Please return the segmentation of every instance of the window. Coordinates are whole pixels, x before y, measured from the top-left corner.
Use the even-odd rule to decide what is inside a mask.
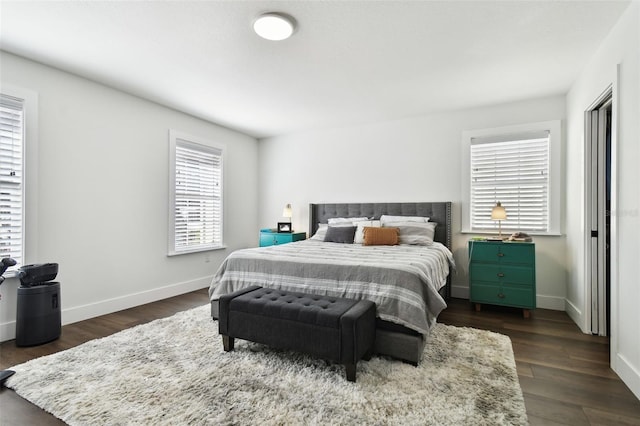
[[[223,248],[223,225],[222,221],[223,211],[223,147],[197,138],[174,131],[170,131],[170,168],[171,172],[170,185],[170,204],[169,255],[174,255]]]
[[[24,255],[24,159],[23,155],[24,147],[24,100],[0,93],[0,244],[0,258],[11,257],[17,261],[17,268],[23,263]]]
[[[559,134],[560,123],[556,121],[504,128],[465,132],[463,139],[468,156],[465,167],[468,171],[467,184],[468,204],[464,214],[467,226],[465,230],[472,232],[497,232],[499,223],[491,219],[491,211],[496,202],[501,202],[507,213],[507,219],[500,222],[501,229],[509,231],[523,231],[535,234],[559,234]]]
[[[488,230],[494,228],[496,222],[491,219],[491,209],[499,200],[508,212],[507,218],[501,225],[506,229],[544,232],[548,231],[548,206],[549,142],[548,131],[540,135],[523,135],[507,138],[503,141],[494,142],[481,138],[473,138],[471,142],[471,227],[477,230]]]

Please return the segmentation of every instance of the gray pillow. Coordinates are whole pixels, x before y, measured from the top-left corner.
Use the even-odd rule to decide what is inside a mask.
[[[355,226],[329,226],[326,234],[324,240],[326,242],[344,243],[349,244],[353,244],[355,232],[357,227]]]

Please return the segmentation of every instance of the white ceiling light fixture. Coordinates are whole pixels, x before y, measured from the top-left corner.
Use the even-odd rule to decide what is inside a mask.
[[[254,21],[253,28],[256,33],[261,37],[268,40],[277,41],[283,40],[289,38],[293,33],[295,29],[295,21],[291,16],[277,12],[269,12],[261,15]]]

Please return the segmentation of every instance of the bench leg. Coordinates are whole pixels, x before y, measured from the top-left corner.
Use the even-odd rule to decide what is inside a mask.
[[[229,352],[229,351],[233,351],[234,347],[234,338],[229,336],[223,335],[222,335],[224,351]]]
[[[350,364],[345,364],[346,374],[347,381],[354,382],[356,381],[356,364],[352,364],[348,363]]]

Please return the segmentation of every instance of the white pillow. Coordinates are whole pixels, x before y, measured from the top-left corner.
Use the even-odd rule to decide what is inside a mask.
[[[396,222],[385,224],[382,226],[391,227],[395,227],[399,228],[399,244],[422,245],[429,245],[433,244],[434,234],[435,236],[435,229],[438,223],[432,222],[414,222],[409,221],[405,222]]]
[[[425,223],[429,221],[430,217],[412,216],[402,216],[382,215],[380,219],[383,226],[388,223],[397,222],[412,222]]]
[[[328,224],[318,224],[318,227],[316,233],[309,239],[314,240],[324,241],[328,228]]]
[[[364,227],[381,227],[381,222],[378,220],[373,220],[371,221],[359,221],[355,223],[357,227],[354,238],[354,244],[364,244]]]
[[[328,220],[328,224],[330,225],[334,225],[347,224],[351,226],[355,226],[355,222],[364,221],[368,220],[368,218],[366,217],[351,217],[347,218],[329,218]]]

